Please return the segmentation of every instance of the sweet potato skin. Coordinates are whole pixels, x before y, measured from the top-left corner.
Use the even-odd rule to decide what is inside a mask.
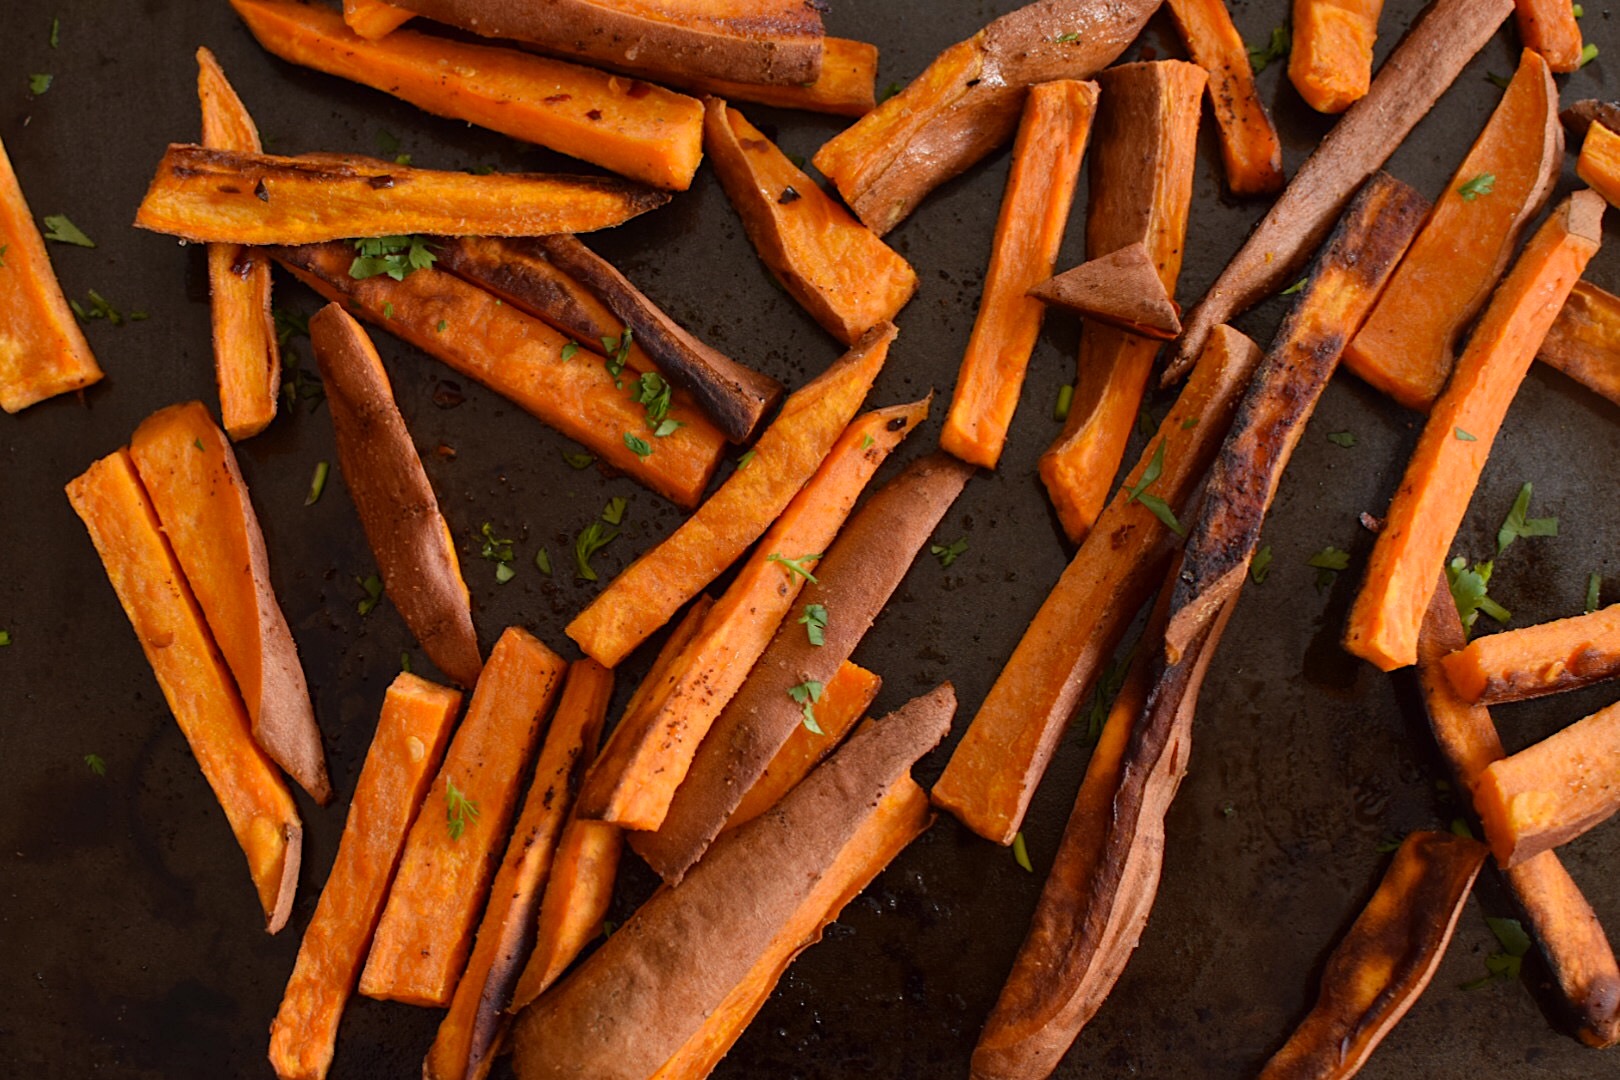
[[[1285,182],[1280,142],[1271,118],[1259,96],[1246,47],[1223,0],[1168,0],[1168,6],[1193,60],[1209,72],[1208,94],[1219,129],[1227,186],[1234,196],[1269,194],[1281,190]]]
[[[739,82],[727,79],[707,78],[686,73],[674,78],[666,76],[663,81],[701,94],[717,96],[730,101],[743,101],[771,106],[859,118],[876,107],[875,86],[879,52],[877,46],[864,42],[827,36],[822,39],[821,72],[814,83],[785,85]]]
[[[1620,405],[1620,299],[1583,280],[1576,283],[1538,351],[1537,358],[1613,402]]]
[[[1136,335],[1169,341],[1181,332],[1177,305],[1169,295],[1145,242],[1139,241],[1100,258],[1096,258],[1050,278],[1029,290],[1029,295],[1051,305],[1063,307]]]
[[[1620,675],[1620,604],[1588,614],[1478,638],[1441,661],[1449,680],[1464,701],[1487,705],[1533,698],[1579,688]]]

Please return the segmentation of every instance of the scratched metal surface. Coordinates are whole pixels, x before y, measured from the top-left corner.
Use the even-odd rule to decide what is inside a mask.
[[[313,466],[335,455],[326,411],[301,404],[237,450],[268,538],[273,580],[304,657],[339,799],[324,811],[299,798],[306,825],[303,880],[289,929],[266,937],[236,846],[166,707],[62,485],[160,406],[197,397],[215,407],[202,253],[128,225],[164,144],[196,138],[193,49],[215,50],[275,151],[378,151],[387,131],[420,166],[568,169],[565,160],[268,57],[219,1],[11,0],[0,7],[0,128],[36,215],[65,212],[99,244],[94,250],[50,246],[65,291],[151,314],[146,322],[88,327],[108,379],[86,393],[0,419],[0,625],[14,636],[0,664],[0,1072],[22,1077],[266,1077],[266,1030],[331,860],[384,689],[405,650],[427,664],[389,604],[361,618],[355,581],[374,567],[337,471],[318,505],[302,505]],[[1415,420],[1346,375],[1331,386],[1289,470],[1264,538],[1276,555],[1270,580],[1246,593],[1202,698],[1190,774],[1170,815],[1164,884],[1138,953],[1058,1074],[1238,1077],[1253,1074],[1309,1006],[1324,958],[1381,875],[1380,840],[1457,816],[1408,679],[1380,675],[1336,646],[1356,581],[1351,572],[1319,591],[1304,560],[1329,543],[1363,561],[1371,543],[1356,514],[1383,511],[1416,434]],[[717,1076],[798,1078],[959,1076],[1023,933],[1042,880],[946,819],[899,858],[792,969]],[[377,338],[417,445],[455,447],[455,460],[423,455],[463,552],[484,647],[514,622],[575,656],[561,627],[599,589],[568,574],[570,540],[615,494],[630,500],[623,535],[596,558],[605,579],[676,524],[676,510],[631,482],[565,466],[566,442],[518,409],[389,337]],[[1056,432],[1051,403],[1072,372],[1076,325],[1055,315],[1043,334],[1001,471],[975,479],[939,531],[971,547],[948,571],[924,556],[855,658],[884,676],[882,710],[947,677],[957,682],[964,726],[1069,554],[1033,473],[1037,455]],[[1518,542],[1500,562],[1492,589],[1523,624],[1580,611],[1587,573],[1602,571],[1620,596],[1619,412],[1552,371],[1537,369],[1518,397],[1455,550],[1482,558],[1520,482],[1535,482],[1535,512],[1560,516],[1560,537]],[[826,365],[838,349],[766,276],[707,169],[687,195],[593,243],[702,338],[794,385]],[[1363,1070],[1366,1077],[1611,1076],[1616,1064],[1549,1026],[1544,970],[1533,960],[1523,981],[1463,991],[1495,948],[1483,915],[1513,913],[1495,872],[1486,871],[1431,988]],[[873,403],[948,391],[972,321],[1008,161],[1003,152],[937,193],[891,237],[923,280]],[[842,2],[828,27],[883,47],[879,86],[914,76],[934,54],[1013,2]],[[1500,32],[1391,163],[1394,172],[1434,195],[1483,123],[1519,48],[1510,28]],[[439,1014],[355,998],[342,1025],[334,1078],[415,1076]],[[1208,123],[1201,143],[1182,302],[1200,296],[1264,206],[1224,200]],[[1066,740],[1025,826],[1036,871],[1048,867],[1088,751]],[[1567,863],[1612,932],[1620,932],[1620,828],[1608,827],[1570,844]],[[1496,714],[1513,750],[1614,698],[1606,687]],[[1298,102],[1275,65],[1259,79],[1285,136],[1290,173],[1329,125]],[[841,121],[744,106],[792,152],[809,156]],[[500,586],[472,540],[483,521],[520,542],[517,579]],[[1233,4],[1244,37],[1260,41],[1285,12],[1283,0]],[[1564,82],[1566,99],[1616,93],[1603,58]],[[1608,3],[1587,2],[1584,29],[1611,57],[1620,53]],[[944,400],[883,474],[935,444]],[[1182,54],[1162,14],[1132,54]],[[630,863],[615,918],[651,888],[651,873]],[[1389,0],[1380,59],[1419,5]],[[1274,299],[1240,321],[1264,342],[1285,308]],[[277,304],[313,311],[313,294],[278,278]],[[1061,265],[1082,256],[1083,187]],[[1620,287],[1620,253],[1604,251],[1590,274]],[[528,562],[543,543],[559,571],[545,579]],[[619,702],[648,662],[645,651],[626,664]],[[55,75],[43,97],[26,94],[32,73]],[[941,749],[917,769],[930,782],[946,760]],[[1324,438],[1345,429],[1357,436],[1349,450]]]

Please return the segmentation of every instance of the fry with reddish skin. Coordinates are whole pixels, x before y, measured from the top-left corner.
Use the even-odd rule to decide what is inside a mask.
[[[1371,84],[1373,51],[1384,0],[1293,0],[1288,77],[1305,102],[1320,113],[1338,114],[1366,95]]]
[[[1089,259],[1104,256],[1137,242],[1145,242],[1167,295],[1173,295],[1183,260],[1202,95],[1208,78],[1201,68],[1179,61],[1122,65],[1099,75],[1103,96],[1092,153],[1086,251]],[[1082,328],[1074,396],[1063,432],[1040,458],[1040,475],[1068,538],[1078,545],[1106,504],[1139,409],[1160,343],[1093,321]]]
[[[854,420],[839,438],[816,472],[773,524],[725,594],[714,605],[698,631],[634,713],[626,712],[582,784],[579,796],[580,816],[635,830],[658,830],[706,734],[769,644],[808,578],[779,560],[799,560],[807,575],[835,538],[870,478],[905,437],[926,418],[930,400],[876,410]]]
[[[411,822],[420,807],[443,753],[460,707],[461,693],[401,672],[390,685],[351,803],[336,857],[302,942],[272,1027],[268,1057],[280,1080],[323,1080],[330,1068],[341,1017],[366,955]]]
[[[0,264],[0,409],[12,414],[44,399],[91,385],[103,375],[63,294],[4,146],[0,141],[0,246],[5,252]]]
[[[1537,358],[1613,402],[1620,405],[1620,299],[1583,280],[1576,283],[1538,351]]]
[[[137,427],[129,451],[175,556],[227,662],[250,719],[254,741],[322,806],[332,799],[321,738],[295,644],[271,584],[263,535],[229,442],[199,402],[163,408]]]
[[[1184,332],[1177,352],[1163,375],[1164,386],[1184,376],[1213,326],[1230,321],[1258,301],[1285,288],[1325,239],[1345,206],[1368,179],[1374,175],[1509,14],[1514,0],[1435,0],[1379,69],[1366,97],[1357,102],[1329,132],[1203,298],[1183,319]]]
[[[1614,131],[1620,131],[1620,103],[1603,101],[1598,99],[1584,99],[1574,103],[1560,112],[1560,119],[1569,136],[1577,140],[1584,139],[1593,123],[1600,123]]]
[[[461,120],[566,154],[658,188],[686,191],[701,159],[702,106],[694,98],[635,80],[516,50],[468,43],[412,31],[389,33],[384,40],[371,40],[343,25],[345,20],[329,9],[291,0],[230,0],[262,46],[282,59],[383,91],[435,115]]]
[[[828,36],[823,38],[821,71],[814,83],[793,85],[749,83],[685,74],[662,81],[700,94],[717,96],[730,101],[744,101],[776,107],[855,117],[863,116],[876,107],[875,88],[879,51],[873,44]]]
[[[736,208],[756,252],[780,283],[829,333],[846,344],[852,344],[870,327],[892,319],[914,294],[918,279],[909,264],[831,198],[768,139],[722,99],[706,99],[705,148],[730,202]]]
[[[1433,579],[1442,566],[1508,408],[1540,345],[1579,276],[1600,245],[1603,202],[1594,192],[1582,190],[1560,204],[1532,238],[1477,325],[1419,439],[1370,556],[1364,581],[1355,601],[1344,639],[1345,649],[1387,671],[1415,662],[1417,638]]]
[[[890,323],[870,330],[857,345],[821,375],[792,394],[758,441],[748,465],[735,471],[703,505],[671,534],[621,572],[567,627],[565,632],[596,660],[612,668],[675,614],[680,607],[710,583],[765,531],[819,466],[860,405],[883,364],[897,331]]]
[[[1576,169],[1577,175],[1608,201],[1611,205],[1620,204],[1620,135],[1601,123],[1590,124],[1581,147]]]
[[[1166,341],[1180,334],[1179,309],[1167,291],[1145,243],[1140,241],[1051,277],[1028,291],[1031,297],[1111,325],[1132,334]]]
[[[1583,48],[1582,34],[1571,3],[1560,0],[1515,0],[1518,30],[1524,44],[1544,57],[1553,71],[1561,73],[1573,72],[1580,67]]]
[[[1441,832],[1413,832],[1402,843],[1374,894],[1327,961],[1316,1003],[1289,1040],[1259,1073],[1260,1080],[1345,1080],[1354,1075],[1427,987],[1443,956],[1488,849],[1473,839]]]
[[[1218,127],[1227,185],[1233,195],[1243,196],[1275,193],[1282,189],[1285,181],[1280,143],[1276,130],[1258,93],[1246,43],[1242,39],[1223,0],[1167,0],[1169,9],[1192,59],[1209,73],[1208,95]]]
[[[1467,702],[1490,705],[1533,698],[1588,686],[1620,675],[1620,604],[1587,614],[1477,638],[1443,660],[1443,668],[1460,697]]]
[[[343,21],[357,35],[369,41],[379,40],[415,17],[415,13],[395,6],[383,0],[343,0]]]
[[[1558,91],[1542,58],[1526,49],[1515,77],[1470,152],[1450,180],[1430,216],[1370,316],[1345,351],[1344,362],[1351,371],[1408,408],[1427,411],[1442,390],[1455,362],[1454,344],[1459,332],[1475,318],[1508,264],[1523,230],[1546,204],[1563,165],[1563,137],[1557,114]],[[1484,175],[1493,178],[1487,195],[1475,191]]]
[[[1046,308],[1028,292],[1051,276],[1063,237],[1099,94],[1097,84],[1061,80],[1037,85],[1028,92],[1013,150],[1013,160],[993,237],[991,255],[972,332],[960,366],[950,408],[940,438],[941,448],[969,463],[994,470],[1002,452]]]
[[[668,194],[622,180],[530,174],[475,175],[421,169],[364,158],[327,155],[287,157],[171,143],[137,212],[135,226],[197,242],[299,245],[354,237],[409,234],[526,236],[562,232],[587,232],[620,224],[668,201]]]
[[[829,612],[821,646],[811,644],[803,626],[785,619],[741,688],[711,728],[657,832],[631,836],[635,850],[668,882],[678,881],[703,856],[744,797],[805,719],[802,704],[789,695],[790,688],[812,681],[827,685],[853,652],[972,473],[972,468],[939,451],[917,461],[878,491],[852,517],[817,568],[817,579],[800,593],[798,611],[815,602]]]
[[[272,762],[252,739],[248,716],[164,533],[127,450],[121,449],[95,463],[66,486],[68,498],[85,525],[172,712],[246,856],[269,933],[280,931],[290,914],[301,858],[302,827],[294,802]]]
[[[1232,328],[1219,328],[1182,393],[1113,500],[1049,594],[1000,673],[930,794],[934,802],[981,836],[1000,844],[1012,844],[1036,789],[1078,705],[1088,693],[1168,565],[1179,538],[1125,490],[1137,484],[1163,445],[1162,476],[1149,487],[1175,513],[1185,513],[1217,452],[1262,354],[1255,344]]]

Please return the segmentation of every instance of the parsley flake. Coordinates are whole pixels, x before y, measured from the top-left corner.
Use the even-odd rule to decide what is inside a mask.
[[[95,243],[65,215],[46,215],[43,219],[46,229],[43,239],[88,248],[96,247]]]
[[[1463,429],[1459,427],[1454,427],[1454,435],[1457,440],[1471,442],[1477,441],[1477,437]]]
[[[1501,89],[1506,90],[1510,84],[1510,80],[1506,77],[1495,73],[1487,73],[1486,79]]]
[[[801,683],[789,688],[787,692],[791,699],[802,706],[803,724],[812,734],[823,735],[824,733],[817,722],[814,712],[814,704],[820,700],[825,686],[819,681],[808,679]]]
[[[569,361],[579,351],[580,346],[577,342],[570,340],[563,345],[560,351],[559,356],[562,361]]]
[[[100,777],[106,776],[106,765],[104,760],[97,754],[91,753],[84,756],[84,762],[91,772]]]
[[[1053,411],[1053,420],[1060,422],[1066,421],[1071,409],[1075,389],[1073,384],[1066,384],[1059,389],[1058,396]]]
[[[1580,55],[1577,67],[1582,68],[1599,56],[1600,51],[1597,45],[1589,42],[1585,44]]]
[[[349,269],[349,276],[356,281],[385,275],[399,282],[415,271],[431,267],[437,261],[427,239],[417,235],[394,235],[357,239],[352,242],[357,254]]]
[[[465,793],[458,789],[454,781],[447,778],[445,795],[448,832],[452,841],[460,841],[469,820],[476,820],[479,815],[479,808],[476,802],[468,798]]]
[[[1295,295],[1302,292],[1307,284],[1309,279],[1308,275],[1300,279],[1279,294],[1281,296],[1288,296]]]
[[[480,551],[481,558],[509,564],[514,558],[514,541],[498,538],[494,534],[492,524],[487,521],[481,525],[480,532],[483,539]]]
[[[1033,873],[1034,869],[1027,850],[1024,834],[1020,831],[1015,834],[1012,846],[1012,854],[1017,865],[1027,872]]]
[[[1483,612],[1499,623],[1506,624],[1511,618],[1511,613],[1489,597],[1487,591],[1493,568],[1493,562],[1479,562],[1469,569],[1466,559],[1460,556],[1453,559],[1447,564],[1446,571],[1449,587],[1461,621],[1466,630],[1471,630],[1477,620],[1478,614]]]
[[[1274,62],[1281,60],[1288,55],[1291,45],[1291,37],[1288,27],[1278,24],[1271,32],[1269,40],[1265,46],[1248,46],[1247,51],[1254,74],[1258,75]]]
[[[60,18],[53,18],[51,25],[48,42],[50,48],[54,49],[58,48],[60,40]]]
[[[1494,174],[1486,173],[1477,176],[1458,187],[1457,192],[1464,202],[1474,201],[1479,195],[1490,195],[1493,191],[1496,178]]]
[[[29,76],[29,87],[31,95],[37,97],[42,95],[49,90],[54,80],[54,75],[48,74],[33,74]]]
[[[402,651],[400,655],[400,668],[403,673],[413,673],[412,661],[408,651]]]
[[[515,572],[509,562],[501,562],[496,565],[495,577],[497,584],[504,584],[508,582],[515,576]]]
[[[1522,959],[1530,950],[1532,942],[1521,923],[1514,919],[1487,917],[1486,921],[1502,950],[1485,957],[1486,975],[1462,985],[1461,989],[1470,990],[1477,989],[1497,980],[1514,980],[1519,977],[1522,967]]]
[[[880,103],[900,93],[904,88],[902,84],[898,82],[890,82],[876,99]]]
[[[1349,431],[1336,432],[1330,433],[1326,436],[1329,441],[1342,448],[1352,448],[1357,444],[1357,440],[1354,434]]]
[[[1348,553],[1330,545],[1311,556],[1306,564],[1318,570],[1315,585],[1318,590],[1325,588],[1333,583],[1336,574],[1348,568],[1350,558]]]
[[[607,504],[602,514],[602,520],[611,525],[618,525],[622,523],[623,516],[628,504],[626,499],[622,497],[614,497]]]
[[[968,542],[964,536],[947,545],[934,544],[930,546],[930,553],[938,559],[942,568],[949,568],[957,558],[968,550]]]
[[[795,558],[790,558],[777,553],[772,553],[767,556],[767,561],[779,563],[793,574],[811,583],[819,583],[811,570],[806,568],[805,562],[813,563],[821,560],[823,553],[806,553]]]
[[[617,537],[619,531],[604,526],[602,522],[592,521],[578,536],[575,543],[575,549],[577,576],[583,580],[598,581],[598,576],[590,564],[590,560],[597,551]]]
[[[596,460],[594,455],[584,451],[574,452],[563,451],[562,456],[564,461],[573,468],[577,470],[582,470],[588,467]]]
[[[634,385],[632,396],[635,401],[644,406],[646,421],[649,428],[658,428],[665,419],[670,408],[672,400],[673,387],[656,372],[646,372],[639,376]]]
[[[606,354],[606,368],[609,374],[614,380],[616,386],[621,385],[621,377],[634,337],[633,330],[627,327],[619,337],[603,336],[600,340]]]
[[[1079,32],[1071,31],[1056,36],[1051,39],[1052,42],[1058,44],[1066,44],[1080,41],[1082,36]]]
[[[653,451],[651,445],[644,440],[626,431],[623,436],[623,440],[626,446],[640,458],[645,458],[651,455]]]
[[[744,470],[750,466],[754,460],[757,453],[753,448],[744,453],[739,457],[736,469],[739,472]]]
[[[796,622],[806,626],[807,637],[811,645],[820,647],[825,645],[824,633],[828,623],[828,614],[824,605],[811,603],[806,605],[802,617]]]
[[[362,589],[366,595],[357,605],[357,612],[363,616],[369,615],[379,603],[383,593],[383,583],[377,575],[373,574],[364,579],[356,578],[356,582]]]
[[[1273,558],[1272,550],[1269,544],[1261,547],[1251,561],[1249,572],[1251,578],[1256,585],[1260,585],[1264,583],[1269,573]]]
[[[552,575],[552,567],[548,550],[543,546],[537,550],[534,559],[534,563],[538,571],[548,576]]]
[[[1585,599],[1585,613],[1590,614],[1598,610],[1600,606],[1600,595],[1602,580],[1600,573],[1592,572],[1588,578]]]
[[[1518,537],[1558,536],[1558,517],[1532,518],[1527,517],[1532,491],[1532,483],[1526,482],[1522,486],[1507,516],[1497,534],[1497,554],[1499,555]]]
[[[308,492],[304,503],[305,507],[314,505],[322,496],[329,474],[329,463],[323,459],[317,463],[314,470]]]
[[[0,630],[0,648],[12,645],[12,636],[10,630]]]
[[[0,244],[0,268],[5,268],[5,256],[9,248],[9,244]]]
[[[113,326],[119,326],[128,321],[139,321],[147,317],[144,312],[133,312],[127,317],[98,292],[92,289],[88,291],[88,299],[86,304],[82,305],[76,300],[69,300],[70,307],[79,319],[86,322],[98,319],[103,319]]]
[[[1094,746],[1100,738],[1114,702],[1121,690],[1128,669],[1129,657],[1112,659],[1105,667],[1098,680],[1087,708],[1087,730],[1082,742],[1082,746]]]
[[[1143,471],[1136,485],[1127,489],[1126,503],[1138,502],[1180,537],[1187,533],[1168,503],[1159,496],[1146,493],[1146,489],[1160,478],[1163,472],[1167,440],[1161,440],[1147,466]]]
[[[278,345],[283,348],[287,347],[294,335],[309,336],[309,316],[291,309],[275,308],[273,312],[274,324]]]

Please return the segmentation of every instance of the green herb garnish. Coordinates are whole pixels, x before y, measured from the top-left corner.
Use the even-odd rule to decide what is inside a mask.
[[[576,470],[582,470],[588,467],[596,460],[594,455],[584,451],[574,452],[563,451],[562,456],[564,461]]]
[[[0,648],[12,645],[12,633],[8,630],[0,630]]]
[[[1463,201],[1471,202],[1481,195],[1490,195],[1493,191],[1496,178],[1493,174],[1486,173],[1479,175],[1459,186],[1456,190]]]
[[[633,340],[633,330],[627,327],[619,337],[603,336],[600,340],[606,354],[606,367],[616,386],[621,385],[621,377]]]
[[[1499,555],[1518,537],[1558,536],[1558,517],[1532,518],[1527,517],[1532,491],[1532,483],[1526,482],[1522,486],[1509,512],[1497,534],[1497,554]]]
[[[1167,441],[1161,439],[1146,468],[1142,472],[1137,484],[1127,490],[1126,503],[1138,502],[1179,536],[1186,536],[1185,530],[1168,504],[1161,497],[1147,493],[1146,489],[1162,476]]]
[[[824,605],[811,603],[806,605],[798,623],[806,626],[807,637],[811,645],[820,647],[825,645],[824,633],[828,623],[828,614]]]
[[[1461,621],[1466,629],[1472,629],[1481,611],[1503,625],[1511,619],[1511,613],[1486,595],[1493,568],[1492,561],[1477,563],[1470,570],[1464,557],[1458,556],[1447,563],[1446,572],[1451,592]]]
[[[1071,31],[1056,36],[1051,39],[1052,43],[1063,44],[1073,43],[1081,40],[1082,35],[1078,32]]]
[[[352,242],[358,254],[351,264],[348,275],[353,279],[362,280],[385,275],[399,282],[415,271],[431,267],[437,261],[426,238],[416,235],[395,235],[357,239]]]
[[[1281,296],[1286,296],[1295,295],[1303,291],[1309,280],[1309,275],[1300,279],[1279,294]]]
[[[807,679],[807,680],[788,689],[787,693],[791,699],[802,706],[803,724],[812,734],[823,735],[824,733],[817,723],[813,706],[821,699],[824,687],[822,682]]]
[[[796,558],[790,558],[777,553],[772,553],[767,556],[767,561],[781,564],[793,574],[811,583],[817,583],[817,579],[811,571],[804,564],[808,562],[813,563],[819,561],[824,553],[809,553],[801,555]]]
[[[547,548],[543,546],[537,550],[534,559],[534,563],[537,569],[542,573],[548,576],[552,575],[552,566]]]
[[[1600,606],[1600,594],[1602,579],[1600,573],[1592,572],[1588,578],[1585,600],[1585,612],[1589,614],[1597,611]]]
[[[1470,990],[1482,987],[1496,980],[1515,980],[1521,973],[1523,957],[1528,954],[1532,943],[1528,934],[1517,920],[1504,918],[1487,917],[1486,921],[1501,947],[1501,951],[1485,957],[1486,975],[1462,985],[1461,989]]]
[[[1012,846],[1012,854],[1017,865],[1027,872],[1033,873],[1034,869],[1027,850],[1024,834],[1020,831],[1015,834]]]
[[[1058,396],[1053,411],[1053,419],[1060,422],[1066,421],[1071,409],[1075,388],[1073,384],[1066,384],[1059,389]]]
[[[1584,45],[1578,61],[1578,68],[1582,68],[1599,56],[1600,51],[1597,45],[1590,42]]]
[[[1457,440],[1470,442],[1477,441],[1476,436],[1459,427],[1454,427],[1454,435]]]
[[[618,525],[622,523],[623,516],[628,504],[626,499],[622,497],[613,497],[606,506],[602,514],[602,520],[611,525]]]
[[[46,215],[43,219],[46,229],[43,239],[92,249],[97,245],[65,215]]]
[[[623,436],[623,440],[626,446],[640,458],[645,458],[653,453],[651,445],[644,440],[626,431]]]
[[[1113,659],[1107,664],[1098,680],[1087,708],[1087,728],[1082,746],[1094,746],[1100,738],[1115,700],[1120,692],[1128,669],[1129,656]]]
[[[50,48],[54,49],[58,48],[60,39],[60,18],[53,18],[49,35],[48,42]]]
[[[329,473],[329,463],[322,459],[315,467],[304,505],[312,506],[320,499],[327,481]]]
[[[1291,43],[1291,36],[1288,28],[1282,24],[1273,28],[1268,43],[1263,46],[1248,46],[1247,50],[1253,72],[1257,75],[1264,71],[1271,63],[1282,59],[1288,55]]]
[[[360,585],[365,594],[365,598],[360,601],[357,606],[358,613],[363,616],[369,615],[375,609],[383,594],[383,583],[377,575],[373,574],[364,579],[356,578],[356,583]]]
[[[618,530],[606,527],[601,521],[592,521],[578,536],[575,543],[577,574],[579,578],[590,581],[598,581],[598,576],[589,563],[593,555],[618,535]]]
[[[1261,547],[1251,561],[1249,572],[1251,578],[1256,585],[1260,585],[1264,583],[1269,573],[1273,558],[1272,550],[1269,544]]]
[[[1352,448],[1357,444],[1357,440],[1354,434],[1349,431],[1328,433],[1327,440],[1342,448]]]
[[[492,523],[486,521],[481,525],[480,533],[483,538],[480,551],[481,558],[504,563],[514,560],[514,541],[498,538],[493,533]]]
[[[29,79],[29,90],[31,95],[35,97],[41,96],[49,90],[54,80],[54,75],[46,73],[44,74],[30,74]]]
[[[445,795],[448,832],[452,841],[459,841],[469,820],[476,820],[480,814],[477,803],[469,798],[455,785],[454,781],[447,778],[447,783]]]
[[[411,657],[408,651],[402,651],[400,655],[400,668],[403,673],[413,673]]]
[[[649,428],[657,428],[667,415],[671,404],[673,387],[656,372],[646,372],[637,378],[632,394],[633,399],[644,406],[646,421]]]
[[[104,760],[97,754],[91,753],[84,756],[84,762],[91,772],[100,778],[106,775],[106,765]]]
[[[1333,583],[1336,574],[1348,568],[1349,564],[1349,554],[1330,545],[1309,557],[1306,564],[1318,570],[1314,586],[1319,590],[1328,587]]]
[[[577,342],[570,340],[563,345],[560,351],[559,356],[562,361],[569,361],[579,351],[580,346]]]
[[[934,544],[930,546],[930,551],[939,561],[942,568],[949,568],[957,558],[968,550],[968,542],[965,537],[958,539],[947,545]]]

